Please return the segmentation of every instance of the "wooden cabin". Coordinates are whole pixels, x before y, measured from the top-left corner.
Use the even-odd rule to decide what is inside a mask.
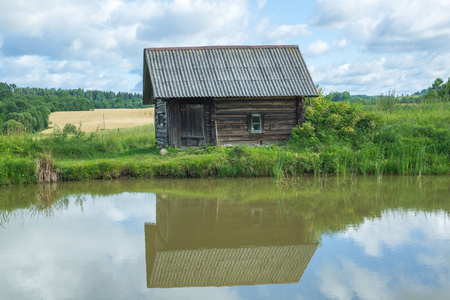
[[[155,104],[155,128],[157,144],[161,146],[187,147],[207,145],[242,144],[248,145],[273,143],[287,140],[293,127],[304,121],[305,97],[317,97],[318,93],[309,73],[298,46],[283,45],[279,46],[227,46],[172,48],[144,48],[143,104]]]

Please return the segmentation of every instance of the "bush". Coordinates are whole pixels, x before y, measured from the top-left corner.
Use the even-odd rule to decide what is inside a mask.
[[[68,123],[63,127],[63,132],[69,134],[76,134],[77,132],[77,127],[75,125]]]
[[[14,120],[10,119],[3,124],[2,129],[3,134],[7,135],[18,134],[22,134],[25,132],[25,128],[24,125]]]
[[[332,102],[326,101],[320,97],[314,100],[314,104],[312,108],[308,106],[306,113],[305,122],[292,130],[290,144],[295,148],[310,147],[315,146],[320,148],[320,144],[328,143],[339,140],[346,142],[352,142],[356,147],[362,136],[364,140],[373,139],[375,130],[381,123],[381,118],[377,115],[363,111],[361,107],[359,106],[341,102]]]

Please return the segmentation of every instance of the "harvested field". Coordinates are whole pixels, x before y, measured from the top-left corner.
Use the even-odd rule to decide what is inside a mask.
[[[103,129],[112,129],[132,127],[141,126],[154,123],[154,108],[145,108],[143,109],[96,109],[93,111],[81,111],[55,112],[49,115],[50,127],[63,127],[68,123],[76,125],[78,127],[81,121],[81,130],[85,132],[91,132]],[[51,133],[54,129],[48,129],[42,132],[45,133]]]

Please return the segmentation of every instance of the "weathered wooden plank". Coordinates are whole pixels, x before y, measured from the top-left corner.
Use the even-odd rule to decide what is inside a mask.
[[[265,101],[280,102],[285,101],[294,100],[297,98],[295,97],[265,97],[263,98],[213,98],[214,102],[241,102],[260,101]]]
[[[234,123],[246,122],[247,118],[247,116],[244,117],[246,118],[238,117],[224,117],[217,115],[216,116],[216,121],[218,124],[223,123],[231,123],[236,122]]]
[[[291,119],[273,118],[266,118],[265,121],[266,125],[273,125],[277,126],[278,125],[289,125],[294,126],[298,123],[295,122],[295,119]]]
[[[287,118],[295,120],[296,116],[295,112],[280,112],[278,113],[268,113],[264,114],[265,119],[276,118]]]
[[[265,137],[259,136],[255,136],[251,135],[245,136],[228,136],[224,137],[220,136],[219,141],[221,143],[233,142],[246,141],[253,141],[251,142],[260,141],[284,141],[288,139],[289,139],[290,135],[286,134],[282,135],[280,135],[264,136]]]
[[[217,112],[216,117],[244,117],[251,113],[249,113],[241,111],[235,111],[233,112]]]
[[[265,132],[265,133],[269,134],[275,131],[285,130],[288,131],[292,131],[293,126],[291,125],[281,125],[273,126],[275,125],[271,125],[267,128],[264,128]]]
[[[179,106],[179,102],[177,101],[168,101],[167,104],[167,123],[171,125],[168,126],[168,144],[176,147],[180,147],[181,146],[179,120],[180,111]]]
[[[219,131],[219,135],[220,137],[229,136],[239,136],[243,135],[250,136],[258,136],[267,137],[282,134],[280,135],[289,134],[290,136],[291,130],[289,129],[279,129],[275,130],[272,130],[261,134],[255,133],[249,133],[248,130],[225,130]]]
[[[254,109],[246,108],[240,109],[236,108],[224,110],[218,110],[215,112],[219,115],[228,115],[237,114],[242,113],[240,114],[262,113],[266,114],[271,113],[286,113],[295,114],[295,111],[296,112],[294,107],[286,108],[281,108],[263,107],[259,107]]]
[[[248,114],[261,112],[268,113],[295,113],[296,111],[295,107],[279,107],[261,106],[260,106],[252,108],[248,107],[244,107],[240,108],[236,107],[223,109],[219,108],[216,109],[216,114],[231,114],[235,113]]]
[[[232,105],[231,103],[216,103],[216,106],[221,109],[231,108],[235,108],[250,107],[250,108],[262,106],[272,107],[276,108],[277,107],[296,107],[296,103],[293,101],[289,101],[291,102],[279,103],[262,102],[242,103],[236,103],[236,105]]]
[[[217,127],[218,131],[227,130],[246,130],[248,129],[248,125],[247,124],[237,123],[228,124],[220,123],[220,124],[218,123]]]
[[[154,116],[155,118],[154,122],[155,126],[155,136],[157,140],[157,143],[161,145],[167,144],[167,111],[166,102],[159,99],[155,102],[155,112]],[[162,123],[161,121],[160,123],[158,118],[162,118]]]

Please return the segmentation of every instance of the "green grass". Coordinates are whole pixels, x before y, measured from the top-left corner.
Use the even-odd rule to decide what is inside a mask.
[[[170,178],[205,177],[248,177],[271,176],[281,183],[287,176],[305,174],[320,176],[328,174],[345,178],[360,174],[374,176],[381,179],[385,174],[417,175],[438,174],[450,174],[450,118],[449,105],[445,103],[410,105],[401,105],[391,113],[366,111],[357,106],[321,103],[307,113],[307,122],[293,130],[292,138],[287,145],[266,147],[209,147],[207,152],[203,149],[191,149],[183,150],[170,148],[167,155],[161,156],[155,142],[153,125],[118,130],[104,130],[89,134],[78,131],[71,135],[59,130],[48,136],[40,135],[18,135],[0,136],[0,185],[24,184],[37,182],[35,159],[51,155],[60,180],[77,180],[110,179],[122,177],[166,177]]]
[[[319,115],[317,111],[307,114],[307,123],[293,131],[293,137],[290,142],[292,148],[299,153],[306,155],[312,153],[316,154],[317,158],[314,163],[314,174],[330,173],[344,176],[356,174],[373,174],[380,179],[385,174],[421,175],[426,174],[450,174],[450,112],[448,103],[436,103],[432,104],[408,105],[399,106],[394,112],[378,112],[373,120],[379,119],[378,124],[370,128],[358,126],[361,120],[370,120],[370,113],[360,108],[347,121],[350,134],[339,134],[336,124],[329,120],[333,117],[329,112],[329,108],[324,109],[324,113]],[[336,106],[341,104],[328,103],[323,106]]]

